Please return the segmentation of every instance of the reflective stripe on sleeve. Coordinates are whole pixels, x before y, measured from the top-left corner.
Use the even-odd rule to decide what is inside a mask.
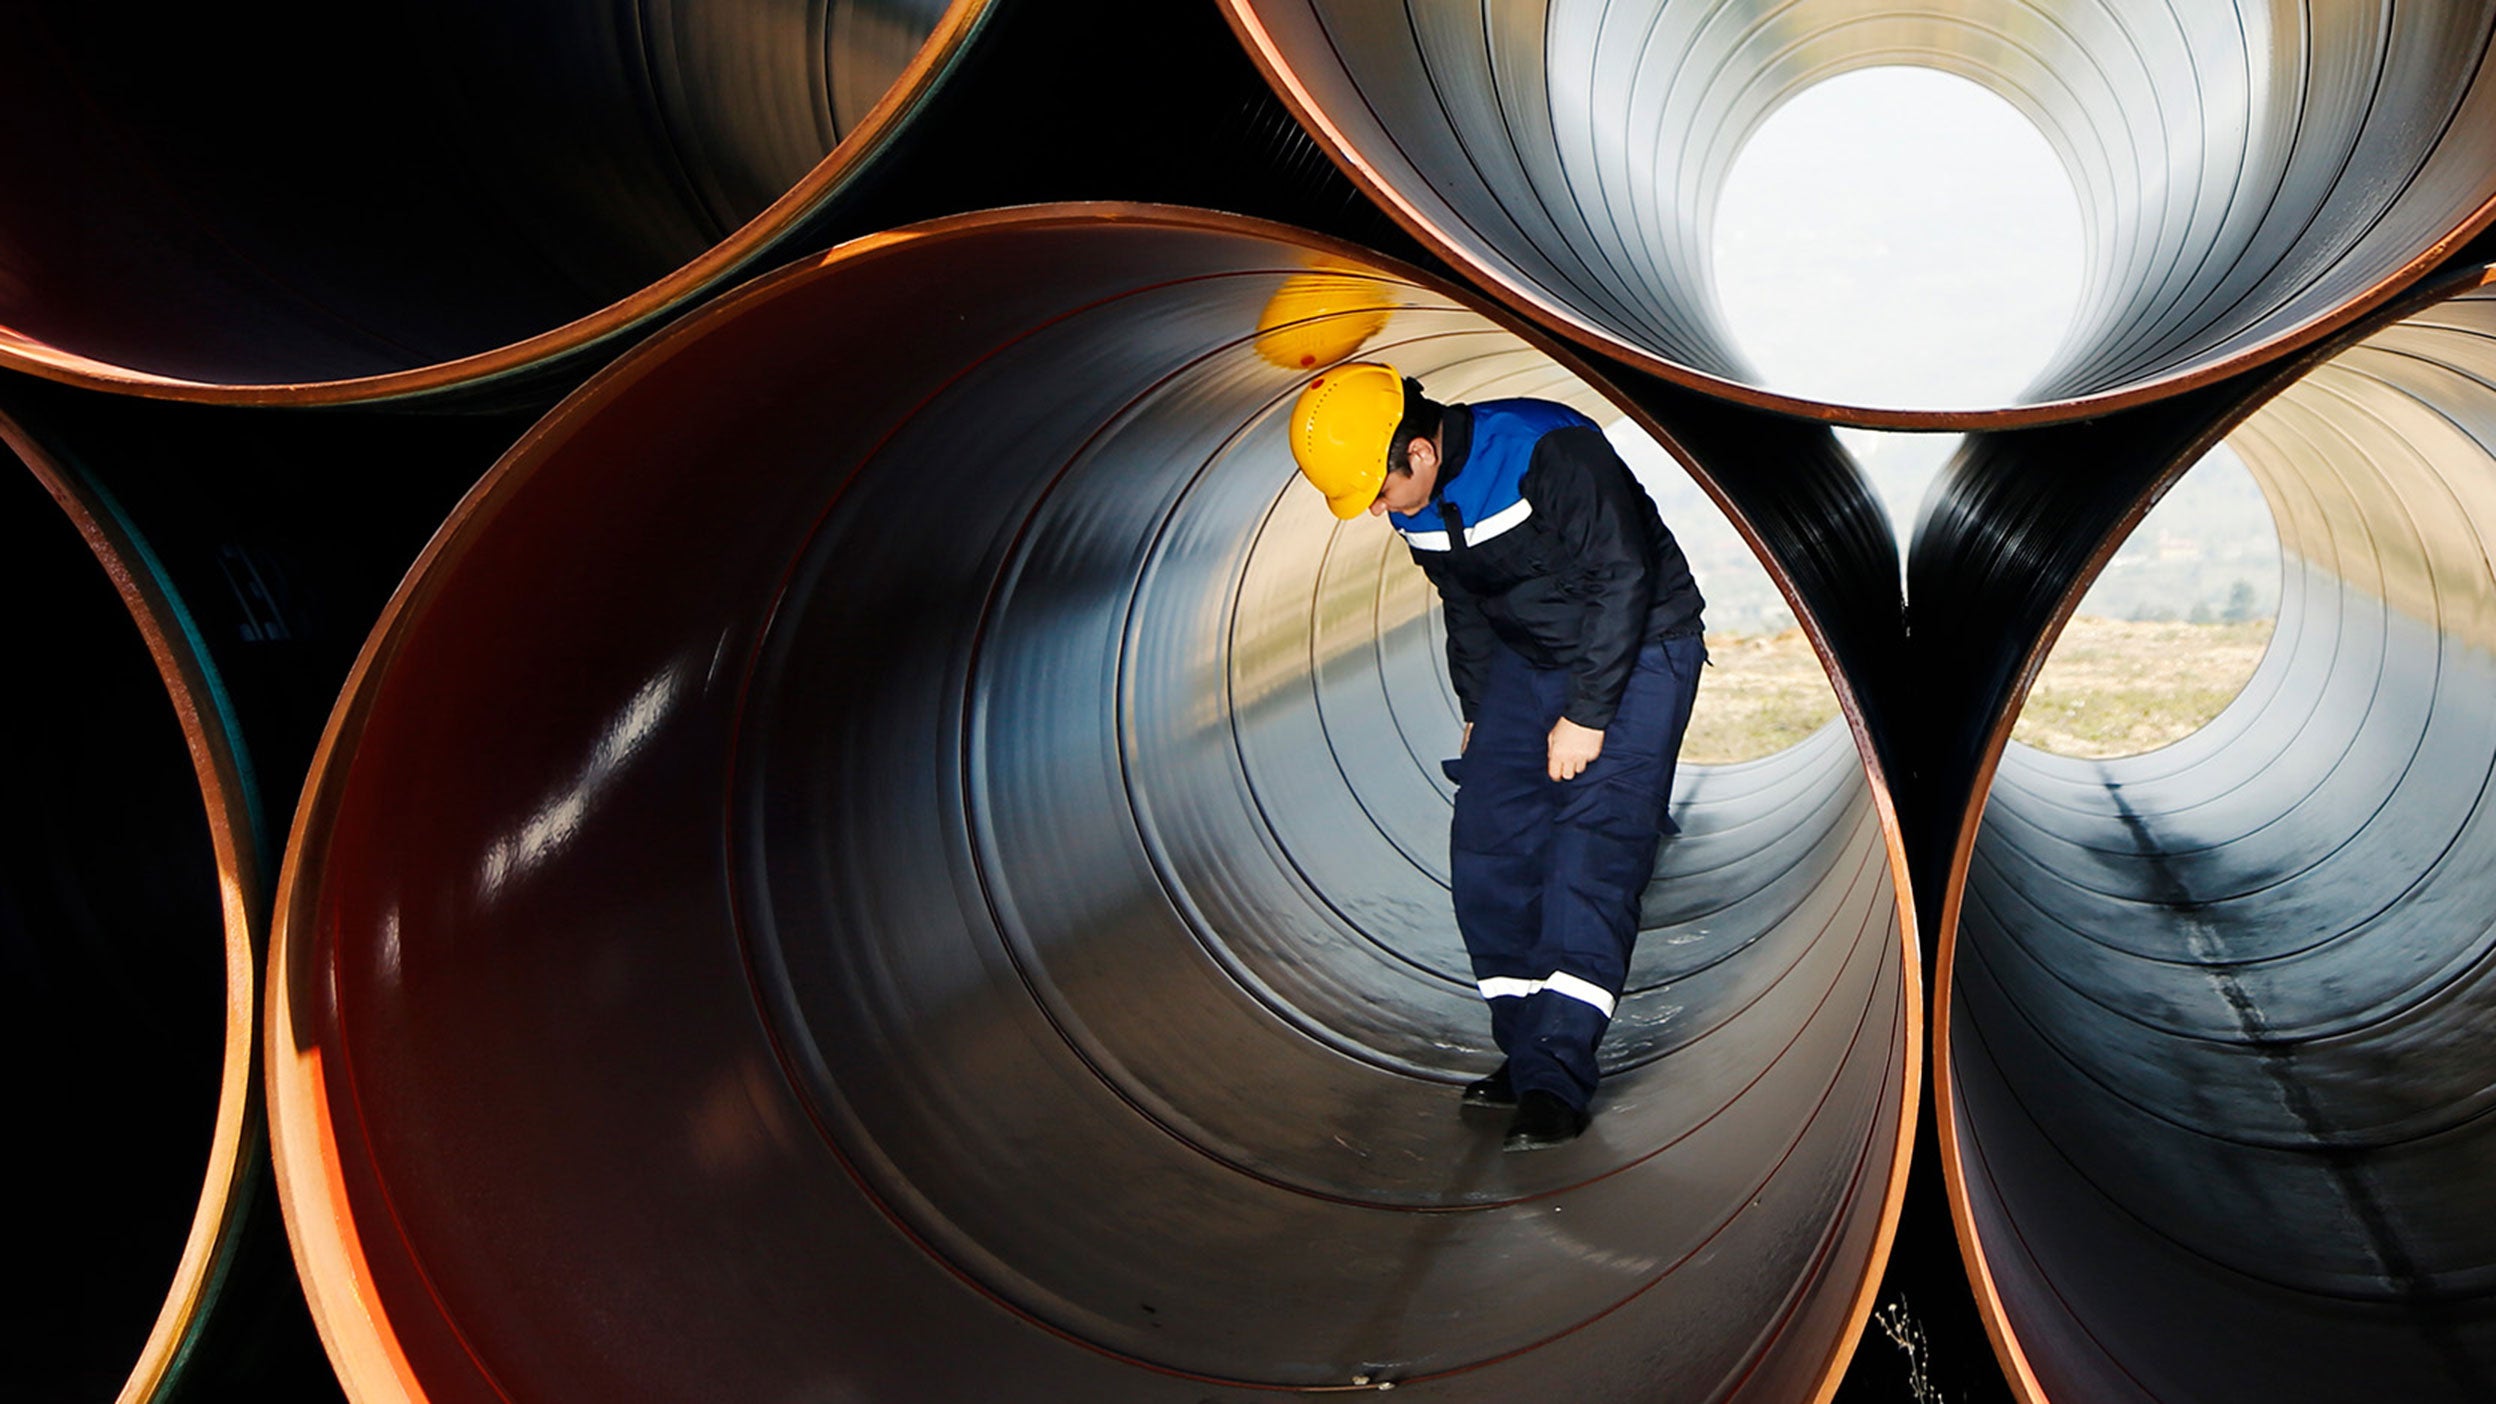
[[[1533,510],[1530,501],[1522,498],[1479,522],[1467,527],[1464,534],[1466,545],[1477,545],[1507,532],[1530,518]],[[1399,534],[1416,550],[1441,552],[1450,550],[1453,544],[1449,533],[1444,530],[1407,530],[1398,527]]]
[[[1529,501],[1521,497],[1514,504],[1468,527],[1465,534],[1468,545],[1476,545],[1496,537],[1521,524],[1532,515],[1532,507]]]
[[[1479,981],[1479,990],[1485,999],[1505,997],[1526,997],[1544,989],[1544,982],[1512,977],[1493,977]]]

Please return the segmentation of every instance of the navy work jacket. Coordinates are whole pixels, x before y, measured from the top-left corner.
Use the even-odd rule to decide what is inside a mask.
[[[1702,599],[1680,548],[1650,499],[1593,421],[1563,405],[1531,398],[1447,406],[1440,437],[1441,463],[1431,502],[1417,514],[1387,514],[1444,601],[1450,673],[1466,719],[1472,721],[1494,647],[1504,644],[1536,666],[1571,671],[1567,719],[1597,730],[1609,725],[1640,649],[1651,641],[1701,630]]]

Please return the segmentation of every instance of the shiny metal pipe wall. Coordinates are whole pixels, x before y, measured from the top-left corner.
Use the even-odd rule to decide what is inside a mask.
[[[2011,745],[1965,812],[1943,945],[1937,1062],[1948,1175],[1983,1300],[2015,1382],[2028,1400],[2477,1400],[2496,1392],[2496,1218],[2488,1208],[2491,974],[2496,848],[2489,801],[2496,770],[2496,599],[2496,303],[2472,270],[2357,343],[2300,368],[2228,436],[2273,505],[2286,563],[2279,629],[2258,671],[2234,704],[2193,737],[2139,757],[2083,762]],[[2019,533],[1973,534],[1951,505],[1996,482],[1994,521],[2016,520],[2039,491],[2007,485],[2067,468],[1999,441],[1972,450],[1919,541],[1917,582],[1973,584]],[[2209,404],[2113,460],[2170,479],[2243,409]],[[2042,553],[2018,568],[2071,602],[2094,569],[2062,572]],[[2134,521],[2155,484],[2101,489],[2097,501],[2128,495]],[[2080,532],[2101,561],[2123,531]],[[2018,687],[2010,686],[1990,744],[2000,749]]]
[[[864,177],[986,19],[987,0],[816,0],[798,5],[474,1],[426,7],[395,33],[325,6],[157,7],[143,16],[75,3],[13,5],[0,20],[0,79],[14,114],[0,125],[0,366],[175,398],[346,400],[414,393],[506,373],[608,337],[711,288]]]
[[[1348,170],[1427,245],[1548,326],[1674,381],[1826,419],[1905,427],[2003,425],[2085,417],[2216,379],[2323,336],[2439,262],[2496,211],[2496,77],[2488,47],[2496,5],[2075,0],[1946,0],[1874,5],[1855,0],[1562,0],[1500,7],[1448,0],[1225,0],[1236,28],[1278,88]],[[1764,383],[1742,363],[1715,306],[1709,245],[1715,202],[1743,142],[1782,101],[1826,77],[1885,63],[1927,66],[1977,81],[2028,115],[2060,157],[2079,197],[2089,259],[2077,322],[2057,357],[2015,404],[1998,406],[1837,405],[1813,402]]]
[[[228,1295],[265,1182],[264,1145],[255,1078],[256,994],[265,890],[250,775],[213,673],[176,597],[109,496],[10,418],[0,415],[0,551],[20,605],[18,723],[0,923],[8,963],[19,1220],[8,1265],[21,1304],[11,1312],[19,1343],[0,1378],[12,1397],[158,1399],[213,1374],[220,1352],[209,1342],[220,1302],[249,1314],[264,1304]],[[263,1203],[258,1227],[283,1268],[274,1219]]]
[[[1279,419],[1305,375],[1257,354],[1259,314],[1284,287],[1315,276],[1384,317],[1366,343],[1453,397],[1546,392],[1613,414],[1587,371],[1428,279],[1280,227],[1185,210],[1079,206],[967,217],[866,240],[747,286],[667,332],[561,405],[471,494],[393,602],[335,713],[291,842],[272,958],[273,1123],[292,1227],[335,1361],[358,1398],[862,1397],[1194,1400],[1396,1385],[1434,1399],[1825,1398],[1862,1327],[1896,1215],[1915,1103],[1920,1008],[1895,821],[1845,727],[1763,761],[1685,776],[1596,1132],[1567,1151],[1518,1159],[1456,1114],[1455,1089],[1493,1061],[1446,910],[1442,757],[1457,739],[1425,587],[1376,520],[1337,525],[1294,478]]]

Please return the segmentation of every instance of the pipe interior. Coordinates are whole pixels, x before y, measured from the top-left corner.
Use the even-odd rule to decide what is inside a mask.
[[[2483,1399],[2496,1392],[2496,1218],[2484,1189],[2496,1134],[2485,1032],[2496,1013],[2492,785],[2496,785],[2496,618],[2496,298],[2476,291],[2398,321],[2295,381],[2229,436],[2275,511],[2283,553],[2284,592],[2274,642],[2242,695],[2199,733],[2146,755],[2086,762],[2013,745],[2003,759],[1976,841],[1956,950],[1950,1040],[1965,1188],[1986,1262],[2019,1345],[2050,1399]]]
[[[158,7],[140,20],[106,7],[61,2],[12,6],[0,24],[0,83],[16,113],[0,137],[0,346],[124,375],[222,385],[286,385],[384,375],[489,352],[589,316],[657,282],[738,233],[813,171],[897,79],[948,10],[946,0],[816,0],[795,4],[459,0],[390,27],[298,2],[242,8]]]
[[[1713,0],[1695,4],[1577,0],[1494,8],[1451,0],[1226,0],[1244,35],[1346,162],[1435,247],[1553,327],[1676,379],[1869,423],[1908,423],[1930,410],[1955,423],[2073,416],[2080,406],[2215,375],[2322,332],[2484,223],[2496,186],[2496,85],[2488,49],[2496,7],[2484,1],[2436,6],[2120,3],[2115,0],[1937,0],[1870,7],[1848,0]],[[1764,381],[1738,354],[1718,308],[1709,243],[1717,200],[1745,141],[1782,103],[1826,78],[1884,64],[1930,67],[1986,86],[2031,120],[2060,159],[2080,200],[2088,263],[2073,331],[2029,387],[2003,404],[1816,403],[1806,389]]]
[[[225,911],[206,809],[182,730],[146,644],[100,560],[25,464],[0,444],[0,551],[15,599],[29,603],[16,625],[18,742],[12,749],[0,885],[0,948],[13,1005],[6,1032],[19,1127],[11,1275],[20,1284],[12,1329],[27,1344],[0,1363],[0,1392],[15,1398],[113,1399],[133,1372],[169,1295],[204,1192],[224,1192],[212,1156],[223,1084],[228,1004]]]
[[[1294,474],[1279,426],[1304,374],[1261,360],[1251,336],[1270,297],[1315,266],[1387,313],[1367,346],[1452,398],[1549,393],[1605,413],[1597,392],[1543,352],[1436,290],[1213,217],[1041,215],[971,220],[768,279],[590,387],[496,472],[409,586],[348,695],[280,922],[296,1050],[328,1071],[320,1159],[348,1193],[366,1267],[315,1294],[364,1294],[433,1397],[605,1398],[622,1389],[775,1398],[833,1379],[864,1397],[951,1397],[1016,1378],[1034,1399],[1181,1399],[1389,1380],[1451,1398],[1800,1398],[1841,1369],[1891,1213],[1914,1023],[1888,829],[1845,729],[1746,765],[1685,770],[1593,1133],[1563,1153],[1508,1157],[1454,1095],[1495,1061],[1446,908],[1444,779],[1458,727],[1426,584],[1378,520],[1337,525]],[[913,334],[857,356],[852,329],[905,324]]]

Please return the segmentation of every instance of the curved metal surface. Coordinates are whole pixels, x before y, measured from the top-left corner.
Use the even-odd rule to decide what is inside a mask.
[[[161,1399],[186,1384],[242,1241],[263,1144],[254,1073],[257,972],[264,892],[252,781],[220,689],[185,612],[109,495],[48,452],[14,420],[0,415],[7,492],[0,548],[30,609],[17,628],[22,661],[39,683],[14,689],[23,737],[11,774],[9,863],[0,903],[10,973],[12,1064],[21,1069],[19,1184],[28,1204],[9,1266],[23,1296],[5,1380],[13,1397]]]
[[[1611,412],[1584,368],[1427,278],[1280,226],[1172,208],[1075,206],[960,218],[859,242],[735,292],[623,361],[553,413],[466,501],[394,600],[335,713],[294,831],[271,959],[272,1123],[297,1251],[341,1374],[362,1398],[863,1397],[1183,1400],[1398,1386],[1432,1398],[1826,1398],[1864,1321],[1895,1216],[1913,1118],[1920,1008],[1894,819],[1844,728],[1764,761],[1686,775],[1595,1132],[1566,1152],[1511,1158],[1455,1114],[1455,1087],[1493,1061],[1445,918],[1443,755],[1457,735],[1424,584],[1375,520],[1339,525],[1295,481],[1278,422],[1300,380],[1252,349],[1261,306],[1312,267],[1373,280],[1389,321],[1370,346],[1454,397],[1542,392]]]
[[[1904,429],[1993,427],[2086,417],[2214,380],[2329,334],[2444,258],[2496,214],[2496,73],[2488,49],[2496,5],[2389,6],[2343,0],[2303,5],[2092,0],[1938,0],[1874,6],[1851,0],[1556,0],[1493,7],[1457,0],[1224,0],[1237,31],[1283,95],[1347,170],[1422,241],[1549,327],[1677,382],[1815,418]],[[1824,404],[1759,380],[1736,354],[1715,305],[1709,244],[1715,201],[1745,140],[1785,98],[1848,70],[1895,63],[1936,68],[1980,83],[2029,116],[2062,159],[2080,201],[2088,261],[2078,317],[2062,350],[2011,405]]]
[[[1963,825],[1944,918],[1936,1089],[1963,1244],[2006,1364],[2028,1400],[2483,1399],[2496,1391],[2496,1225],[2485,1208],[2496,1063],[2488,1053],[2496,763],[2496,601],[2496,302],[2475,270],[2447,281],[2372,333],[2231,404],[2215,398],[2115,451],[2120,470],[2063,491],[2019,487],[2071,466],[2000,441],[1971,450],[1920,533],[1911,588],[2027,576],[2065,612],[2126,527],[2222,430],[2272,502],[2286,564],[2281,614],[2272,647],[2241,697],[2194,736],[2144,756],[2087,762],[2002,744],[2042,643],[2005,690]],[[1990,487],[1992,517],[2070,538],[2023,553],[2018,527],[1970,530]]]
[[[879,161],[897,128],[933,93],[987,15],[988,0],[813,0],[799,5],[472,1],[435,7],[396,30],[310,4],[154,11],[144,21],[73,2],[12,6],[0,23],[0,78],[15,114],[0,137],[0,364],[60,379],[175,398],[309,402],[380,398],[460,385],[526,367],[619,333],[717,284],[834,200]]]

